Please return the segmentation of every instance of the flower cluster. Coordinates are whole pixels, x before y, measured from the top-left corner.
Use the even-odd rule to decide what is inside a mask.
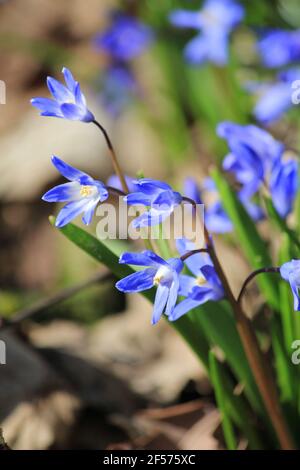
[[[164,312],[167,315],[170,321],[175,321],[188,312],[206,302],[212,300],[216,301],[224,298],[224,292],[222,286],[208,255],[195,254],[190,258],[186,260],[186,265],[192,275],[181,274],[184,264],[181,258],[173,258],[165,260],[149,250],[141,253],[124,253],[120,258],[120,263],[125,263],[130,265],[147,266],[147,269],[132,274],[117,282],[116,286],[121,292],[132,293],[139,292],[150,289],[155,286],[157,287],[155,298],[152,320],[153,324],[157,323]],[[193,244],[184,239],[177,241],[178,252],[182,255],[195,248]],[[177,303],[178,296],[182,296],[186,298]]]
[[[101,100],[105,108],[113,117],[117,117],[127,106],[139,92],[139,88],[133,75],[130,66],[130,62],[144,51],[149,46],[153,39],[153,34],[150,28],[130,15],[119,12],[112,13],[111,24],[107,31],[95,37],[94,42],[96,48],[106,53],[110,60],[109,65],[102,75],[101,86]]]
[[[237,181],[241,186],[239,194],[241,201],[247,201],[248,211],[259,219],[263,214],[261,208],[252,202],[251,199],[263,186],[267,187],[271,195],[274,206],[281,217],[285,218],[292,210],[298,186],[298,165],[295,159],[286,160],[284,153],[284,145],[276,140],[267,132],[253,125],[249,125],[243,126],[228,122],[224,122],[219,125],[217,129],[218,136],[226,139],[231,152],[226,156],[223,162],[223,170],[233,173]]]
[[[204,255],[198,251],[190,241],[180,238],[177,242],[178,256],[166,260],[149,250],[139,253],[123,253],[119,263],[146,267],[146,269],[136,272],[117,282],[116,287],[125,293],[138,292],[157,287],[155,298],[152,323],[156,324],[164,312],[170,321],[174,321],[195,308],[208,301],[219,301],[225,297],[224,289],[209,255],[209,248]],[[298,185],[297,173],[298,167],[296,160],[287,160],[283,158],[284,146],[265,131],[253,125],[243,126],[228,122],[222,122],[218,127],[217,132],[219,136],[227,140],[230,152],[225,158],[223,164],[224,169],[234,174],[241,187],[238,197],[254,220],[258,220],[263,216],[261,208],[251,200],[264,184],[268,187],[274,204],[281,217],[286,217],[292,209]],[[90,224],[97,205],[108,198],[111,185],[118,190],[121,180],[115,175],[111,177],[106,185],[83,172],[69,165],[54,155],[51,162],[68,182],[55,187],[44,193],[43,200],[50,202],[65,202],[56,219],[56,227],[62,227],[82,213],[83,223]],[[125,177],[130,192],[124,196],[124,201],[129,205],[141,205],[145,207],[145,212],[134,220],[135,228],[161,224],[183,200],[183,196],[166,183],[148,178],[134,179]],[[64,67],[63,72],[65,78],[66,86],[49,77],[47,83],[54,100],[43,98],[35,98],[30,102],[45,115],[86,122],[94,122],[94,117],[87,107],[79,83],[75,81],[70,71]],[[209,207],[205,216],[206,225],[213,231],[219,232],[231,231],[232,225],[222,206],[221,201],[217,200]],[[300,311],[300,260],[293,260],[280,267],[280,273],[283,279],[289,281],[294,297],[294,308]],[[202,203],[202,194],[194,180],[190,177],[185,183],[185,195],[196,203]],[[202,189],[217,192],[212,180],[206,179]]]
[[[201,11],[176,10],[171,13],[169,18],[171,23],[176,27],[197,29],[198,35],[187,44],[184,52],[187,61],[193,64],[200,64],[206,61],[210,61],[218,65],[223,65],[227,62],[228,50],[228,40],[231,32],[240,22],[244,15],[244,11],[241,5],[232,0],[206,0]]]

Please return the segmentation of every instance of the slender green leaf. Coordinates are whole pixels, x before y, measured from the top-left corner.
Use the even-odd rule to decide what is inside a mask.
[[[237,331],[232,313],[228,304],[225,301],[216,303],[209,302],[193,310],[190,314],[198,325],[204,331],[205,335],[212,344],[220,347],[224,353],[227,360],[236,375],[237,380],[241,382],[245,388],[245,393],[251,404],[256,411],[261,414],[263,413],[263,407],[259,392],[256,385],[239,336]]]
[[[223,431],[224,439],[228,450],[236,450],[237,446],[236,436],[234,430],[229,413],[223,388],[223,385],[220,372],[219,371],[219,364],[214,354],[211,350],[209,356],[210,371],[210,375],[212,383],[215,393],[216,399],[221,416],[221,420]]]
[[[291,246],[295,245],[295,249],[291,250],[295,253],[294,256],[299,256],[300,245],[300,241],[297,236],[295,232],[291,229],[288,226],[285,220],[286,219],[281,218],[274,206],[272,200],[269,198],[265,197],[264,200],[267,211],[268,214],[270,219],[279,230],[288,235],[292,244]]]
[[[272,266],[272,260],[268,253],[267,245],[258,232],[254,223],[238,199],[236,194],[232,189],[222,174],[217,168],[212,171],[212,176],[215,182],[221,198],[224,209],[230,218],[234,226],[237,237],[250,265],[255,269]],[[260,288],[263,292],[268,302],[273,308],[277,309],[279,300],[278,297],[278,290],[276,287],[276,280],[267,274],[262,274],[257,278],[257,282]]]

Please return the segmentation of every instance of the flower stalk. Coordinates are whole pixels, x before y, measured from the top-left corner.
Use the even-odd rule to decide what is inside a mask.
[[[103,126],[96,120],[91,121],[99,128],[103,135],[107,145],[110,155],[112,162],[113,167],[116,174],[119,178],[124,192],[127,193],[129,192],[128,186],[126,182],[125,178],[120,166],[113,146],[110,138],[107,132]]]
[[[244,349],[267,411],[276,433],[282,449],[289,450],[295,449],[294,442],[289,430],[281,408],[276,384],[271,370],[261,350],[254,330],[250,321],[245,314],[239,302],[235,299],[228,281],[217,256],[207,230],[205,228],[205,238],[208,244],[208,250],[216,270],[225,290],[227,298],[231,305],[235,316],[237,329],[239,333]]]

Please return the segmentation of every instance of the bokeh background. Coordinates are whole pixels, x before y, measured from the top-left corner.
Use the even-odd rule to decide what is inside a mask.
[[[140,172],[149,177],[166,179],[180,190],[186,176],[192,175],[200,182],[209,172],[209,168],[226,154],[226,146],[215,134],[216,123],[227,119],[242,123],[250,122],[254,99],[239,85],[244,82],[270,78],[271,72],[262,71],[255,48],[255,31],[247,25],[254,22],[258,30],[264,27],[296,27],[300,25],[300,12],[296,1],[241,1],[247,9],[247,20],[233,38],[233,54],[226,70],[206,65],[202,67],[187,67],[182,57],[182,48],[192,33],[174,30],[167,21],[168,13],[176,7],[194,8],[198,1],[145,0],[122,2],[107,0],[60,0],[8,0],[0,2],[0,79],[6,83],[6,104],[0,105],[0,317],[12,318],[38,302],[68,287],[85,281],[99,271],[99,266],[60,235],[49,223],[48,217],[58,209],[40,200],[41,194],[60,180],[50,161],[52,153],[104,181],[113,173],[101,134],[93,126],[58,119],[40,118],[29,102],[33,96],[48,96],[44,80],[48,74],[60,79],[61,68],[68,65],[81,84],[91,109],[110,134],[125,172],[133,176]],[[0,330],[0,338],[7,342],[7,366],[0,366],[0,419],[6,439],[13,448],[31,449],[66,448],[145,448],[154,449],[221,448],[220,421],[209,382],[188,348],[166,324],[150,325],[151,306],[136,294],[127,299],[114,289],[114,279],[107,279],[87,287],[67,300],[34,315],[9,330]],[[120,7],[148,23],[155,31],[154,41],[130,66],[138,85],[137,96],[131,97],[119,113],[112,115],[103,102],[103,77],[109,65],[109,57],[95,46],[94,37],[110,25],[110,10]],[[218,242],[235,290],[248,271],[247,264],[228,236]],[[295,117],[290,114],[271,130],[288,145],[297,149],[299,139]],[[258,301],[255,294],[250,302]],[[90,229],[94,234],[95,223]]]

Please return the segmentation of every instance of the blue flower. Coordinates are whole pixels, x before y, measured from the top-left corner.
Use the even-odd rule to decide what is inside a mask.
[[[153,39],[153,34],[151,29],[143,23],[128,15],[127,15],[118,12],[112,15],[113,22],[110,28],[103,34],[97,35],[95,39],[95,45],[105,51],[114,59],[118,61],[128,61],[134,58],[143,52],[145,48],[147,48]]]
[[[124,264],[143,266],[148,266],[147,269],[134,273],[117,282],[116,286],[120,291],[128,293],[139,292],[150,289],[154,286],[157,286],[152,319],[152,324],[156,324],[164,312],[168,317],[172,312],[177,300],[179,285],[179,274],[183,268],[183,262],[177,258],[172,258],[166,261],[150,250],[146,250],[141,253],[123,253],[120,258],[119,263]]]
[[[292,211],[293,205],[297,194],[298,186],[298,163],[294,160],[290,160],[286,161],[279,161],[274,164],[270,179],[270,190],[274,206],[281,217],[284,218]]]
[[[128,106],[133,100],[138,93],[138,86],[133,75],[125,65],[121,64],[112,64],[107,70],[103,72],[101,83],[102,83],[100,97],[102,103],[105,109],[113,118],[117,118]]]
[[[68,202],[60,211],[56,219],[55,226],[61,227],[67,224],[81,213],[83,213],[82,221],[87,225],[91,222],[97,203],[102,202],[108,198],[108,192],[103,183],[94,179],[87,174],[67,164],[53,155],[52,162],[56,169],[70,182],[59,185],[46,192],[42,198],[45,202]]]
[[[41,111],[41,116],[49,116],[74,120],[78,120],[84,122],[90,122],[94,120],[94,115],[87,109],[85,98],[80,88],[80,84],[74,80],[72,73],[65,66],[62,70],[65,80],[66,86],[62,84],[52,77],[47,77],[47,86],[54,99],[40,97],[31,99],[31,104]]]
[[[169,318],[173,322],[191,310],[203,304],[208,301],[217,301],[223,299],[225,294],[220,280],[217,275],[209,256],[198,253],[188,258],[185,262],[189,270],[194,276],[179,274],[180,284],[179,295],[186,297],[184,300],[177,304]],[[196,248],[193,243],[185,239],[177,240],[177,249],[181,255]]]
[[[283,153],[284,145],[276,140],[267,132],[253,125],[243,126],[228,122],[222,122],[217,128],[217,134],[221,137],[225,138],[231,151],[225,158],[223,162],[223,168],[227,171],[234,173],[237,181],[243,185],[242,194],[242,199],[247,200],[258,190],[265,178],[267,172]]]
[[[299,61],[300,57],[300,30],[296,30],[292,31],[276,29],[277,30],[271,30],[264,34],[258,43],[258,49],[263,61],[264,65],[270,68],[274,68],[284,66],[296,61]]]
[[[263,83],[254,87],[254,92],[257,92],[258,96],[258,100],[253,112],[253,113],[257,120],[264,124],[268,124],[279,119],[284,113],[290,109],[293,105],[291,97],[291,84],[300,77],[300,69],[292,69],[287,71],[279,73],[277,76],[277,81],[270,83]]]
[[[239,24],[244,15],[244,11],[243,7],[232,0],[206,0],[201,11],[174,10],[169,17],[171,23],[176,26],[182,28],[192,28],[198,30],[199,34],[186,45],[185,52],[185,56],[188,62],[196,64],[200,64],[207,60],[222,66],[227,62],[228,50],[228,40],[230,32]]]
[[[285,263],[280,267],[280,274],[283,279],[289,282],[290,286],[292,290],[294,301],[294,310],[299,312],[300,308],[300,299],[299,295],[300,279],[300,260],[292,260]]]
[[[124,197],[125,202],[130,205],[143,205],[150,208],[133,221],[133,226],[136,228],[157,225],[163,222],[174,210],[182,201],[182,197],[180,193],[176,192],[166,183],[148,178],[141,178],[143,179],[134,180],[133,182],[138,188],[136,192],[131,193]]]

